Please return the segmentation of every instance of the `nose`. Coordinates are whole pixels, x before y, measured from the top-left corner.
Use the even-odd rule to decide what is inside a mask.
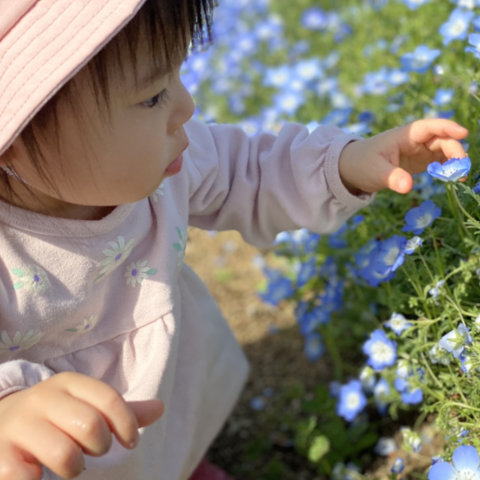
[[[195,105],[192,97],[181,81],[179,79],[178,84],[178,90],[176,94],[177,101],[174,109],[170,117],[168,127],[168,134],[174,134],[178,130],[193,116]]]

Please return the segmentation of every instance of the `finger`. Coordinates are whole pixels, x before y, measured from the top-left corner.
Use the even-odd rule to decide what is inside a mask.
[[[465,138],[468,134],[468,130],[455,122],[447,119],[425,119],[416,121],[407,126],[407,134],[410,140],[416,143],[425,143],[434,137],[443,137],[445,138],[450,137],[458,140]]]
[[[150,400],[144,401],[127,402],[136,416],[137,422],[139,427],[147,426],[153,423],[157,420],[163,415],[164,409],[164,405],[162,401],[158,399],[154,399]]]
[[[113,388],[105,383],[90,377],[83,375],[69,374],[74,376],[75,380],[70,382],[66,383],[66,389],[70,395],[89,404],[100,412],[103,416],[109,428],[115,435],[121,444],[127,448],[133,448],[138,443],[138,425],[133,411],[119,393]],[[59,374],[62,375],[70,375],[68,374]]]
[[[454,158],[462,158],[468,155],[465,150],[461,144],[456,140],[452,139],[440,138],[435,138],[425,143],[427,148],[431,151],[436,152],[442,152],[444,157],[447,159]]]
[[[375,176],[381,180],[381,184],[372,191],[378,191],[384,188],[388,188],[398,193],[407,193],[412,189],[413,183],[413,178],[406,170],[386,161],[382,161],[377,164]]]
[[[93,456],[99,456],[105,454],[110,449],[112,442],[112,437],[110,429],[102,414],[90,405],[74,397],[64,395],[48,408],[45,413],[46,417],[50,423],[58,428],[73,439],[82,449],[86,453]]]
[[[29,425],[29,429],[27,435],[23,435],[16,439],[16,446],[21,450],[27,452],[37,460],[41,464],[47,467],[62,478],[72,478],[78,475],[83,471],[84,463],[84,458],[83,453],[79,445],[67,435],[45,420],[41,422],[33,422]]]
[[[0,448],[1,455],[0,460],[0,480],[9,480],[13,479],[18,480],[41,480],[43,476],[43,471],[41,465],[30,455],[20,451],[20,450],[9,445],[1,445]]]

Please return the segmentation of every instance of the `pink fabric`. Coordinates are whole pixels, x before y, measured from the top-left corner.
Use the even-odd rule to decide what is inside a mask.
[[[53,94],[99,51],[134,15],[145,0],[20,0],[0,0],[0,155]]]
[[[234,480],[233,477],[229,476],[226,472],[217,467],[206,460],[203,460],[192,475],[189,480]]]

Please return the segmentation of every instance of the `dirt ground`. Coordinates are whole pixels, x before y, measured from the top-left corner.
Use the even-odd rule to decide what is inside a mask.
[[[209,452],[210,459],[235,475],[236,480],[324,480],[315,474],[313,468],[304,457],[297,454],[293,447],[293,440],[284,427],[278,408],[285,408],[285,415],[297,415],[300,411],[298,391],[307,396],[315,391],[315,386],[330,379],[328,359],[323,358],[314,363],[309,362],[303,353],[303,340],[297,326],[291,306],[285,305],[280,308],[271,307],[260,300],[256,291],[264,278],[255,260],[263,253],[244,242],[236,232],[211,233],[191,228],[186,255],[186,261],[204,281],[217,301],[236,337],[243,348],[251,364],[251,374],[245,389],[231,417]],[[405,458],[407,466],[425,469],[430,463],[431,456],[438,452],[439,439],[435,439],[419,454],[410,454]],[[394,458],[387,459],[379,464],[369,478],[382,479],[390,478],[389,470]],[[260,411],[253,410],[251,401],[260,398],[264,405]],[[262,469],[267,461],[273,463],[268,474]],[[436,438],[436,434],[427,426],[429,438]],[[420,478],[405,471],[403,478]],[[287,472],[281,466],[285,463],[289,466]],[[264,431],[264,441],[259,441]]]

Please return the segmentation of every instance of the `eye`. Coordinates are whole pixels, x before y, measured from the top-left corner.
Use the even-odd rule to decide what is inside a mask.
[[[165,89],[161,91],[161,92],[150,98],[141,103],[142,106],[149,108],[161,107],[162,106],[167,102],[169,97],[168,95],[168,91]]]

